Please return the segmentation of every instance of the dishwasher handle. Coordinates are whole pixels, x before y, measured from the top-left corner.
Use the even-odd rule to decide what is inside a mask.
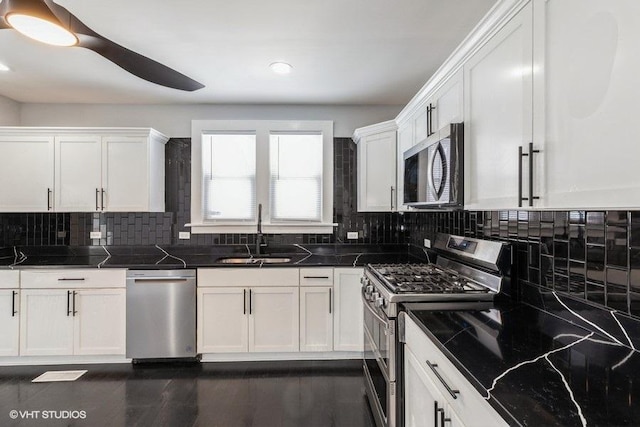
[[[196,279],[192,278],[183,278],[175,277],[177,278],[163,277],[141,277],[137,278],[133,278],[133,281],[137,283],[138,282],[148,282],[146,283],[153,282],[163,283],[172,282],[184,282],[193,281]]]

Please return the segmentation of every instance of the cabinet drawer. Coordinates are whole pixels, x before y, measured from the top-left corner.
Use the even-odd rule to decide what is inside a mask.
[[[485,399],[463,375],[436,346],[414,321],[405,315],[406,345],[416,357],[424,370],[438,387],[439,391],[444,396],[454,412],[459,415],[464,425],[472,425],[477,424],[477,420],[483,420],[484,425],[503,426],[508,425]],[[448,385],[450,389],[459,391],[454,399],[444,384]],[[427,362],[431,363],[431,368]]]
[[[299,268],[251,268],[206,268],[197,270],[197,287],[214,287],[218,286],[225,287],[236,286],[251,287],[268,286],[272,287],[287,286],[299,286]]]
[[[71,288],[124,288],[126,284],[126,269],[111,269],[107,270],[89,269],[69,269],[39,270],[23,270],[21,273],[21,288],[62,288],[66,289]]]
[[[0,289],[4,289],[19,288],[19,271],[13,270],[0,270]]]
[[[333,286],[333,268],[302,268],[299,270],[300,274],[300,286]]]

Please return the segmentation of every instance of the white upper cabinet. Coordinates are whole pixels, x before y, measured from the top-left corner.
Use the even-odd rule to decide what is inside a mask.
[[[358,200],[357,204],[359,212],[374,211],[386,212],[395,210],[397,194],[396,181],[396,166],[397,158],[396,135],[397,126],[393,120],[364,128],[357,129],[354,135],[354,139],[358,145],[357,154],[357,166],[358,170],[357,183]]]
[[[54,169],[54,137],[45,135],[3,134],[0,130],[0,182],[2,186],[0,193],[0,212],[46,212],[53,209]]]
[[[101,201],[103,210],[108,211],[128,212],[149,211],[157,212],[164,211],[165,207],[164,192],[165,140],[152,136],[137,136],[120,135],[103,137],[102,148],[102,188],[104,195]]]
[[[633,0],[534,0],[535,66],[541,70],[534,94],[535,115],[534,126],[536,142],[544,145],[545,186],[542,200],[545,207],[554,208],[637,208],[640,204],[640,190],[637,161],[640,155],[640,147],[635,141],[640,131],[639,111],[640,87],[637,83],[640,72],[640,57],[638,53],[640,2]]]
[[[100,210],[101,182],[101,155],[102,141],[99,135],[70,135],[55,137],[55,206],[57,211],[68,212],[95,211]]]
[[[519,179],[520,161],[522,165],[521,173],[523,177],[529,177],[527,161],[517,155],[521,146],[527,153],[532,137],[532,6],[530,2],[504,26],[464,64],[465,102],[465,207],[469,209],[505,209],[518,207],[519,198],[529,197],[527,184]]]
[[[0,128],[0,179],[9,190],[0,193],[0,212],[42,212],[46,211],[69,212],[122,211],[127,212],[164,211],[164,146],[168,138],[151,129],[127,128],[14,128]]]
[[[447,127],[452,123],[458,123],[463,121],[464,112],[463,111],[463,70],[458,70],[438,89],[434,93],[429,102],[430,114],[430,133],[437,136],[438,139],[449,135],[448,129],[445,135],[440,135],[439,131]]]

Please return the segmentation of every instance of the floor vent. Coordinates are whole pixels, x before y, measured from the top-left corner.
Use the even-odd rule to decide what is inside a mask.
[[[36,378],[31,381],[33,382],[54,382],[71,381],[75,381],[88,371],[86,370],[78,370],[76,371],[48,371],[44,373]]]

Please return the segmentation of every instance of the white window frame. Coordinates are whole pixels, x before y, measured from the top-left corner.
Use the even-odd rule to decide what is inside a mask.
[[[191,156],[191,223],[185,225],[191,228],[191,232],[195,234],[224,233],[256,233],[258,222],[218,221],[205,221],[203,213],[202,172],[202,134],[232,132],[245,132],[256,133],[256,204],[262,204],[262,233],[292,234],[297,233],[332,233],[336,225],[333,220],[333,121],[296,121],[274,120],[192,120]],[[271,221],[270,200],[269,137],[272,132],[292,133],[301,132],[321,132],[323,137],[322,217],[320,222],[302,221]]]

